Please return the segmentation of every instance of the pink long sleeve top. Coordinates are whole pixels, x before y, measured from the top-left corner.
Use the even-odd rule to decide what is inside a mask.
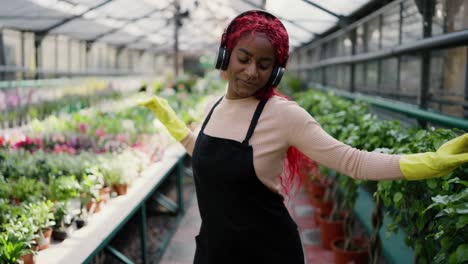
[[[314,118],[294,101],[290,101],[280,97],[275,96],[269,99],[260,117],[250,142],[253,148],[253,158],[255,171],[259,180],[272,190],[279,193],[281,192],[280,176],[283,171],[284,162],[288,147],[293,146],[318,163],[356,179],[377,180],[402,179],[403,176],[399,166],[400,155],[392,155],[358,150],[335,139],[325,132]],[[204,131],[206,135],[243,142],[253,115],[259,101],[253,97],[231,100],[224,98],[215,109]],[[187,152],[191,155],[196,141],[197,133],[190,133],[182,142]]]

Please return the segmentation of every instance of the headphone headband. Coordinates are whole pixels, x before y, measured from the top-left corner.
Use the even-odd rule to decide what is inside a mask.
[[[231,20],[231,21],[225,30],[222,36],[221,42],[221,46],[226,46],[225,44],[227,34],[230,33],[231,28],[237,19],[250,14],[255,13],[261,14],[274,20],[278,21],[282,27],[286,30],[286,29],[282,23],[277,17],[270,13],[266,11],[260,10],[249,10],[244,12],[243,12],[235,17],[235,18]]]

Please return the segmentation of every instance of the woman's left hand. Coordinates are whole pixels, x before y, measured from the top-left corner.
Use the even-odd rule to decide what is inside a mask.
[[[413,154],[403,155],[400,160],[400,168],[404,176],[408,180],[417,180],[443,176],[447,174],[463,163],[468,162],[468,133],[466,133],[449,141],[444,144],[435,152],[430,152]]]

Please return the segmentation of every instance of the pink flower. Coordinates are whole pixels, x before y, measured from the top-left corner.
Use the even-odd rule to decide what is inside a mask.
[[[70,147],[67,149],[67,151],[68,153],[73,155],[74,153],[75,155],[76,151],[74,148]]]
[[[100,127],[100,128],[97,129],[95,133],[97,135],[95,136],[101,137],[105,135],[105,133],[104,129]]]
[[[120,142],[123,143],[126,141],[126,135],[122,134],[118,134],[120,135],[116,135],[115,139]]]
[[[87,131],[87,125],[85,123],[81,123],[80,125],[79,123],[79,131],[83,134],[85,134]]]
[[[61,149],[59,145],[57,144],[55,145],[54,146],[54,153],[60,153],[61,151]]]

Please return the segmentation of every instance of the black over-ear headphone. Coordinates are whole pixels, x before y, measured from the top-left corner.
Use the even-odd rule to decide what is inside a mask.
[[[266,16],[274,19],[279,21],[282,27],[285,28],[279,19],[270,13],[260,10],[251,10],[242,13],[235,17],[230,23],[223,34],[221,38],[221,43],[219,48],[215,67],[216,69],[225,70],[227,69],[229,63],[230,55],[227,49],[227,35],[229,34],[234,21],[239,18],[246,15],[253,13],[260,13]],[[272,73],[265,87],[276,87],[280,82],[283,75],[285,71],[284,65],[275,65],[272,71]]]

